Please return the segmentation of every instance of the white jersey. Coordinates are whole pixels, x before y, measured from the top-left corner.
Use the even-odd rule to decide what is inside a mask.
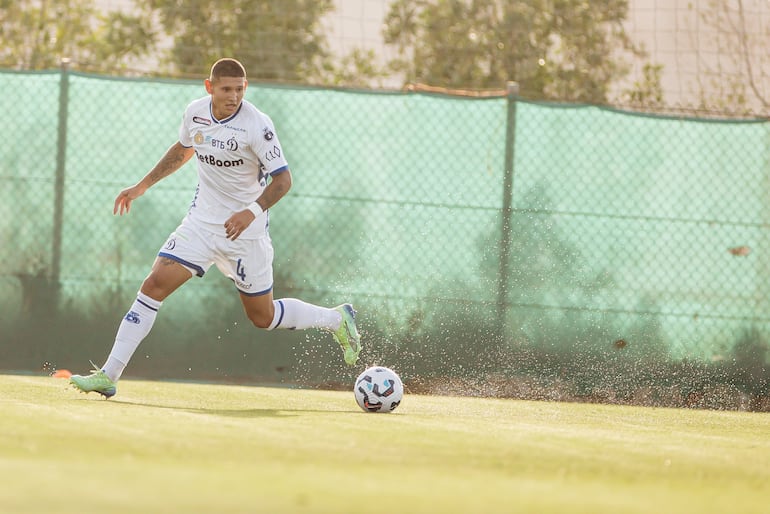
[[[223,120],[216,120],[211,110],[211,97],[207,96],[190,103],[184,114],[179,133],[179,141],[184,147],[194,147],[198,171],[198,187],[187,216],[198,225],[215,232],[224,232],[224,222],[236,212],[243,210],[261,195],[267,184],[267,177],[288,170],[288,164],[286,160],[271,119],[248,101],[243,100],[238,110],[231,116]],[[238,238],[256,238],[265,234],[267,223],[267,211],[252,222],[252,223]]]

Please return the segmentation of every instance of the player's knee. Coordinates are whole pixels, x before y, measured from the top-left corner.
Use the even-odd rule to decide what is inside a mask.
[[[267,313],[259,312],[252,313],[248,313],[248,317],[254,326],[261,329],[269,329],[272,323],[272,316]]]
[[[146,277],[142,284],[140,289],[143,293],[152,298],[156,299],[163,298],[167,295],[163,284],[154,274],[150,274],[150,275]]]

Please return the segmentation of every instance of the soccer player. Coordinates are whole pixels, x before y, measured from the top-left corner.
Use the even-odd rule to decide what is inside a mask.
[[[312,305],[294,298],[273,299],[273,247],[268,231],[268,211],[291,189],[292,175],[271,119],[243,97],[247,86],[246,70],[238,60],[223,58],[214,63],[204,84],[208,95],[190,103],[185,111],[179,133],[179,140],[170,147],[158,162],[138,183],[121,191],[114,202],[114,215],[128,213],[133,202],[160,180],[172,174],[194,156],[197,161],[199,183],[187,215],[162,246],[148,276],[144,280],[133,304],[121,322],[111,351],[104,365],[87,376],[73,375],[70,380],[75,389],[85,392],[94,391],[108,398],[116,394],[116,384],[138,346],[150,331],[163,301],[193,276],[202,277],[213,263],[234,282],[248,318],[256,327],[268,330],[321,328],[329,331],[343,350],[345,363],[352,366],[356,363],[362,346],[355,322],[355,312],[350,304],[329,308]]]

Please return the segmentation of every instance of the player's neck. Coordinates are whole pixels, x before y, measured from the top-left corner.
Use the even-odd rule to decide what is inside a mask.
[[[243,104],[239,104],[236,109],[231,112],[223,111],[218,109],[213,105],[211,107],[211,113],[214,118],[217,122],[221,122],[223,120],[231,117],[235,115],[240,109]]]

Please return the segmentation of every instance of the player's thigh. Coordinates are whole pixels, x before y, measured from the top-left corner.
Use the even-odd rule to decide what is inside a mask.
[[[223,274],[233,281],[240,294],[241,300],[248,318],[256,326],[262,328],[268,328],[272,321],[274,312],[272,289],[273,285],[273,272],[272,268],[273,252],[271,240],[267,237],[255,239],[239,239],[235,241],[226,240],[220,247],[220,253],[215,260],[217,266]]]
[[[193,276],[202,277],[212,264],[216,250],[211,242],[212,236],[186,218],[169,237],[159,251],[149,276],[145,280],[142,286],[142,292],[155,299],[161,301]]]
[[[141,288],[141,292],[156,300],[162,301],[193,276],[192,271],[169,257],[157,256],[149,274],[144,281]]]
[[[268,328],[272,322],[274,315],[274,307],[272,290],[264,294],[256,296],[245,295],[242,291],[240,294],[241,301],[248,319],[256,326],[262,328]]]

